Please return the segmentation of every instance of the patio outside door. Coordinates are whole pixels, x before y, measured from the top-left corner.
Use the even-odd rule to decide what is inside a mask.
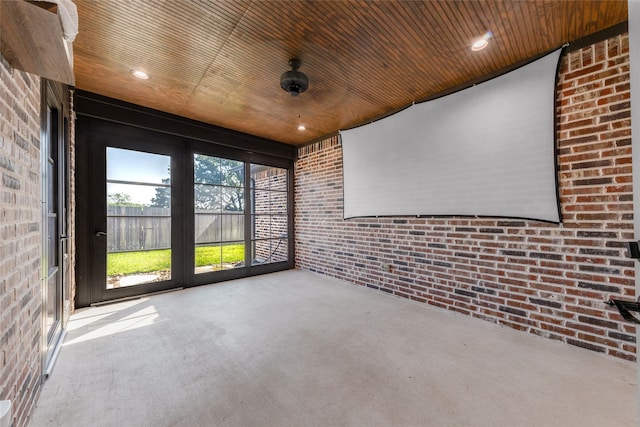
[[[154,113],[152,122],[145,126],[126,124],[134,110],[119,111],[102,102],[95,104],[78,95],[78,118],[76,128],[76,176],[78,200],[76,212],[77,281],[76,308],[174,289],[201,285],[293,268],[292,160],[242,150],[180,135],[181,123],[177,118],[170,121],[172,133],[152,130],[161,123]],[[200,138],[217,134],[203,131],[191,123],[186,130],[196,130]],[[232,140],[221,134],[222,141],[231,144]],[[109,120],[100,119],[102,114],[113,115]]]
[[[151,141],[129,140],[125,138],[109,138],[109,142],[97,144],[91,164],[95,181],[90,196],[90,202],[93,220],[89,231],[90,235],[93,265],[91,277],[92,301],[99,302],[155,292],[175,288],[182,275],[181,251],[176,252],[176,245],[181,246],[180,234],[176,232],[176,220],[175,209],[180,210],[180,204],[175,200],[179,195],[173,179],[173,172],[178,154],[171,148]]]
[[[106,232],[97,231],[97,237],[107,240],[105,259],[106,263],[106,289],[114,289],[170,280],[172,276],[171,241],[171,157],[167,155],[149,153],[121,148],[107,147],[106,156],[107,165],[106,178],[107,195]]]
[[[43,283],[42,287],[43,343],[43,373],[45,378],[51,370],[64,328],[64,307],[70,274],[70,264],[68,242],[68,197],[69,181],[67,172],[69,145],[68,95],[65,95],[65,88],[60,84],[43,79],[42,86],[43,101],[42,106],[41,138],[42,210],[43,237],[42,268]]]

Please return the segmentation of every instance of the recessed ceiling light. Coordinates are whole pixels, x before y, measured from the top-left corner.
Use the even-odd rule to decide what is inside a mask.
[[[481,37],[475,40],[472,45],[471,48],[472,51],[478,51],[482,50],[488,46],[488,41],[492,36],[491,30],[487,32]]]
[[[150,78],[150,75],[143,71],[139,70],[131,70],[131,74],[136,78],[146,80]]]
[[[300,124],[297,129],[300,131],[304,131],[306,130],[306,126],[302,124]]]
[[[487,47],[488,43],[488,41],[484,39],[479,39],[472,44],[472,48],[471,46],[472,51],[479,51]]]

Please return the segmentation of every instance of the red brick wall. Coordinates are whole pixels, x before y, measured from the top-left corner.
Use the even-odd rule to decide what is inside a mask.
[[[40,78],[10,68],[4,59],[0,57],[0,289],[0,400],[12,400],[15,426],[25,425],[30,411],[39,392],[41,376],[42,304],[41,266],[40,143]]]
[[[603,302],[611,297],[634,299],[634,261],[626,257],[625,241],[633,240],[628,38],[625,34],[570,53],[562,59],[558,91],[558,147],[560,174],[559,179],[563,224],[557,225],[535,221],[486,218],[392,218],[343,220],[342,151],[337,137],[301,148],[296,166],[296,264],[298,268],[314,271],[387,293],[426,303],[620,358],[635,360],[635,329]]]

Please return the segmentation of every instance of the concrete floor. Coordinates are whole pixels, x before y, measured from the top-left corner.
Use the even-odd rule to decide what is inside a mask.
[[[602,355],[460,315],[384,295],[308,272],[288,271],[77,311],[69,324],[68,334],[51,378],[45,384],[30,426],[491,426],[636,426],[636,364],[609,359]]]

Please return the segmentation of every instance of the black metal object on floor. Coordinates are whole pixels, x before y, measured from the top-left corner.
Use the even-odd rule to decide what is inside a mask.
[[[605,303],[611,306],[615,306],[617,308],[621,315],[625,320],[636,324],[640,324],[640,319],[630,312],[640,312],[640,302],[634,301],[626,301],[614,299],[611,299]]]

